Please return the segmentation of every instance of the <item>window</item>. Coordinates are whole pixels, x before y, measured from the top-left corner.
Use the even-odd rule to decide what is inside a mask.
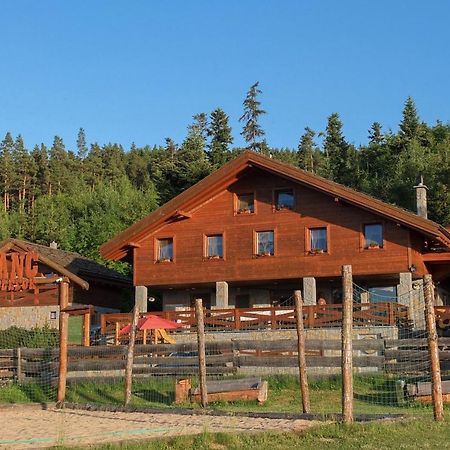
[[[162,239],[158,239],[157,244],[158,242],[157,255],[157,259],[160,263],[161,262],[173,261],[173,238],[166,238]]]
[[[213,259],[218,259],[223,258],[223,235],[219,234],[215,235],[210,235],[206,237],[206,257]]]
[[[292,210],[294,206],[294,193],[293,189],[285,189],[281,190],[276,190],[275,193],[275,208],[277,211],[287,209]]]
[[[397,302],[397,290],[395,286],[388,286],[386,287],[373,287],[368,289],[369,293],[369,299],[371,303],[388,302]]]
[[[239,214],[254,213],[255,209],[254,196],[253,192],[249,194],[241,194],[237,196],[237,213]]]
[[[309,230],[310,239],[309,246],[310,253],[316,254],[317,253],[322,253],[327,252],[328,248],[327,241],[327,227],[322,227],[320,228],[313,228]]]
[[[382,224],[376,223],[378,224],[368,224],[364,225],[364,248],[368,249],[377,248],[383,248],[383,228]]]
[[[269,256],[274,255],[274,231],[260,231],[256,233],[256,254],[259,256]]]

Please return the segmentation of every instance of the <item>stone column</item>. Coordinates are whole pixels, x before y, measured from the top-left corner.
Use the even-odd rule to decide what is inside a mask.
[[[361,304],[368,304],[370,303],[369,292],[367,292],[363,291],[365,292],[361,292],[360,296],[361,302]],[[361,310],[367,310],[368,308],[368,306],[362,306]]]
[[[314,277],[304,277],[303,280],[303,304],[306,305],[314,305],[317,303],[316,290],[316,281]]]
[[[399,283],[397,287],[397,293],[398,303],[404,305],[408,307],[408,319],[412,324],[414,329],[418,329],[420,318],[420,312],[418,309],[418,293],[416,294],[413,290],[412,275],[413,274],[409,272],[399,273]],[[423,316],[423,310],[421,315]]]
[[[225,309],[229,307],[228,294],[228,283],[224,281],[218,281],[220,282],[216,282],[216,297],[215,308],[218,309]]]
[[[147,304],[148,296],[147,287],[145,286],[136,286],[135,289],[135,305],[138,306],[140,312],[147,312]]]

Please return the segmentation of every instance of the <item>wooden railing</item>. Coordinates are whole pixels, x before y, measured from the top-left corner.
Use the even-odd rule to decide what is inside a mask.
[[[211,330],[221,331],[267,329],[277,330],[295,328],[295,316],[293,307],[258,307],[254,308],[237,309],[233,308],[225,309],[205,310],[205,327]],[[364,325],[391,326],[408,323],[408,307],[395,303],[372,303],[364,304],[354,303],[354,325]],[[306,328],[331,327],[337,327],[341,325],[342,317],[342,304],[328,304],[326,305],[304,305],[304,323]],[[195,330],[196,325],[195,310],[191,309],[176,311],[148,312],[148,314],[156,315],[182,324],[184,330]],[[104,334],[108,332],[116,332],[131,321],[131,313],[114,313],[112,314],[102,314],[101,319],[101,332]]]

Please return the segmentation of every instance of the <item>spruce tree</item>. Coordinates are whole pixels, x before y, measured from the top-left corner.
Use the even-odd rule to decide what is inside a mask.
[[[77,155],[80,160],[84,160],[86,158],[88,151],[86,140],[85,132],[83,128],[80,128],[77,136],[77,140],[76,145],[77,143]]]
[[[210,114],[210,123],[207,134],[211,138],[209,146],[209,154],[210,160],[214,168],[218,168],[228,161],[230,156],[229,145],[233,143],[233,139],[228,121],[229,119],[226,113],[221,108],[217,108]]]
[[[14,146],[14,141],[11,134],[7,132],[4,139],[0,144],[0,182],[1,184],[0,189],[2,194],[3,200],[3,210],[6,211],[10,210],[11,204],[12,186],[14,174],[14,168],[12,155]]]
[[[267,113],[261,107],[261,103],[258,99],[258,95],[263,92],[259,89],[259,82],[257,82],[251,86],[243,103],[244,112],[239,121],[244,123],[243,129],[241,133],[245,140],[248,148],[257,151],[261,151],[261,146],[262,142],[260,140],[265,134],[258,121],[259,121],[260,116]]]
[[[315,132],[310,128],[306,126],[304,134],[301,137],[300,142],[298,146],[298,161],[299,167],[307,171],[314,173],[315,171],[315,163],[314,159],[316,151],[316,147],[314,142]]]
[[[420,120],[416,108],[415,103],[412,97],[408,97],[405,103],[402,115],[402,120],[400,124],[400,135],[404,142],[408,142],[417,136],[420,124]]]

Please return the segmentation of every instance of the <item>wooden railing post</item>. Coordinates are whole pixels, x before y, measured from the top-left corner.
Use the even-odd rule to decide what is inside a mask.
[[[442,387],[440,366],[438,342],[438,338],[436,330],[436,324],[434,308],[434,289],[431,275],[425,275],[424,280],[425,318],[428,337],[428,348],[430,360],[432,381],[432,396],[435,421],[441,421],[444,419],[443,412],[443,406]]]
[[[91,316],[90,312],[88,313],[83,315],[83,346],[90,346],[90,328]]]
[[[129,402],[131,397],[132,387],[132,376],[134,353],[134,348],[136,336],[136,332],[139,316],[139,307],[137,303],[136,303],[133,310],[133,315],[128,346],[127,353],[126,365],[125,374],[124,405],[127,406]]]
[[[392,326],[395,325],[395,320],[394,307],[394,303],[388,303],[388,324]]]
[[[271,329],[277,329],[277,318],[275,309],[273,306],[270,308],[271,318]]]
[[[310,413],[310,405],[306,366],[306,352],[305,335],[303,319],[303,304],[300,290],[294,291],[295,307],[296,327],[297,333],[297,344],[299,372],[299,379],[301,391],[303,413]]]
[[[68,326],[69,314],[63,311],[69,306],[69,281],[65,278],[63,278],[59,286],[59,304],[60,308],[59,327],[59,369],[58,378],[57,401],[62,403],[65,399],[66,387],[67,367],[68,357],[67,358],[68,338]]]
[[[240,330],[241,328],[241,324],[240,309],[234,309],[234,329],[236,330]]]
[[[353,423],[353,383],[352,338],[353,316],[353,294],[352,267],[349,265],[343,265],[342,270],[343,305],[342,310],[343,315],[342,322],[342,409],[342,418],[344,423],[349,424]]]
[[[203,407],[207,407],[208,403],[207,393],[206,378],[206,366],[205,343],[204,321],[203,312],[202,299],[195,299],[195,308],[197,323],[198,356],[199,366],[199,383],[201,398],[201,403]]]

